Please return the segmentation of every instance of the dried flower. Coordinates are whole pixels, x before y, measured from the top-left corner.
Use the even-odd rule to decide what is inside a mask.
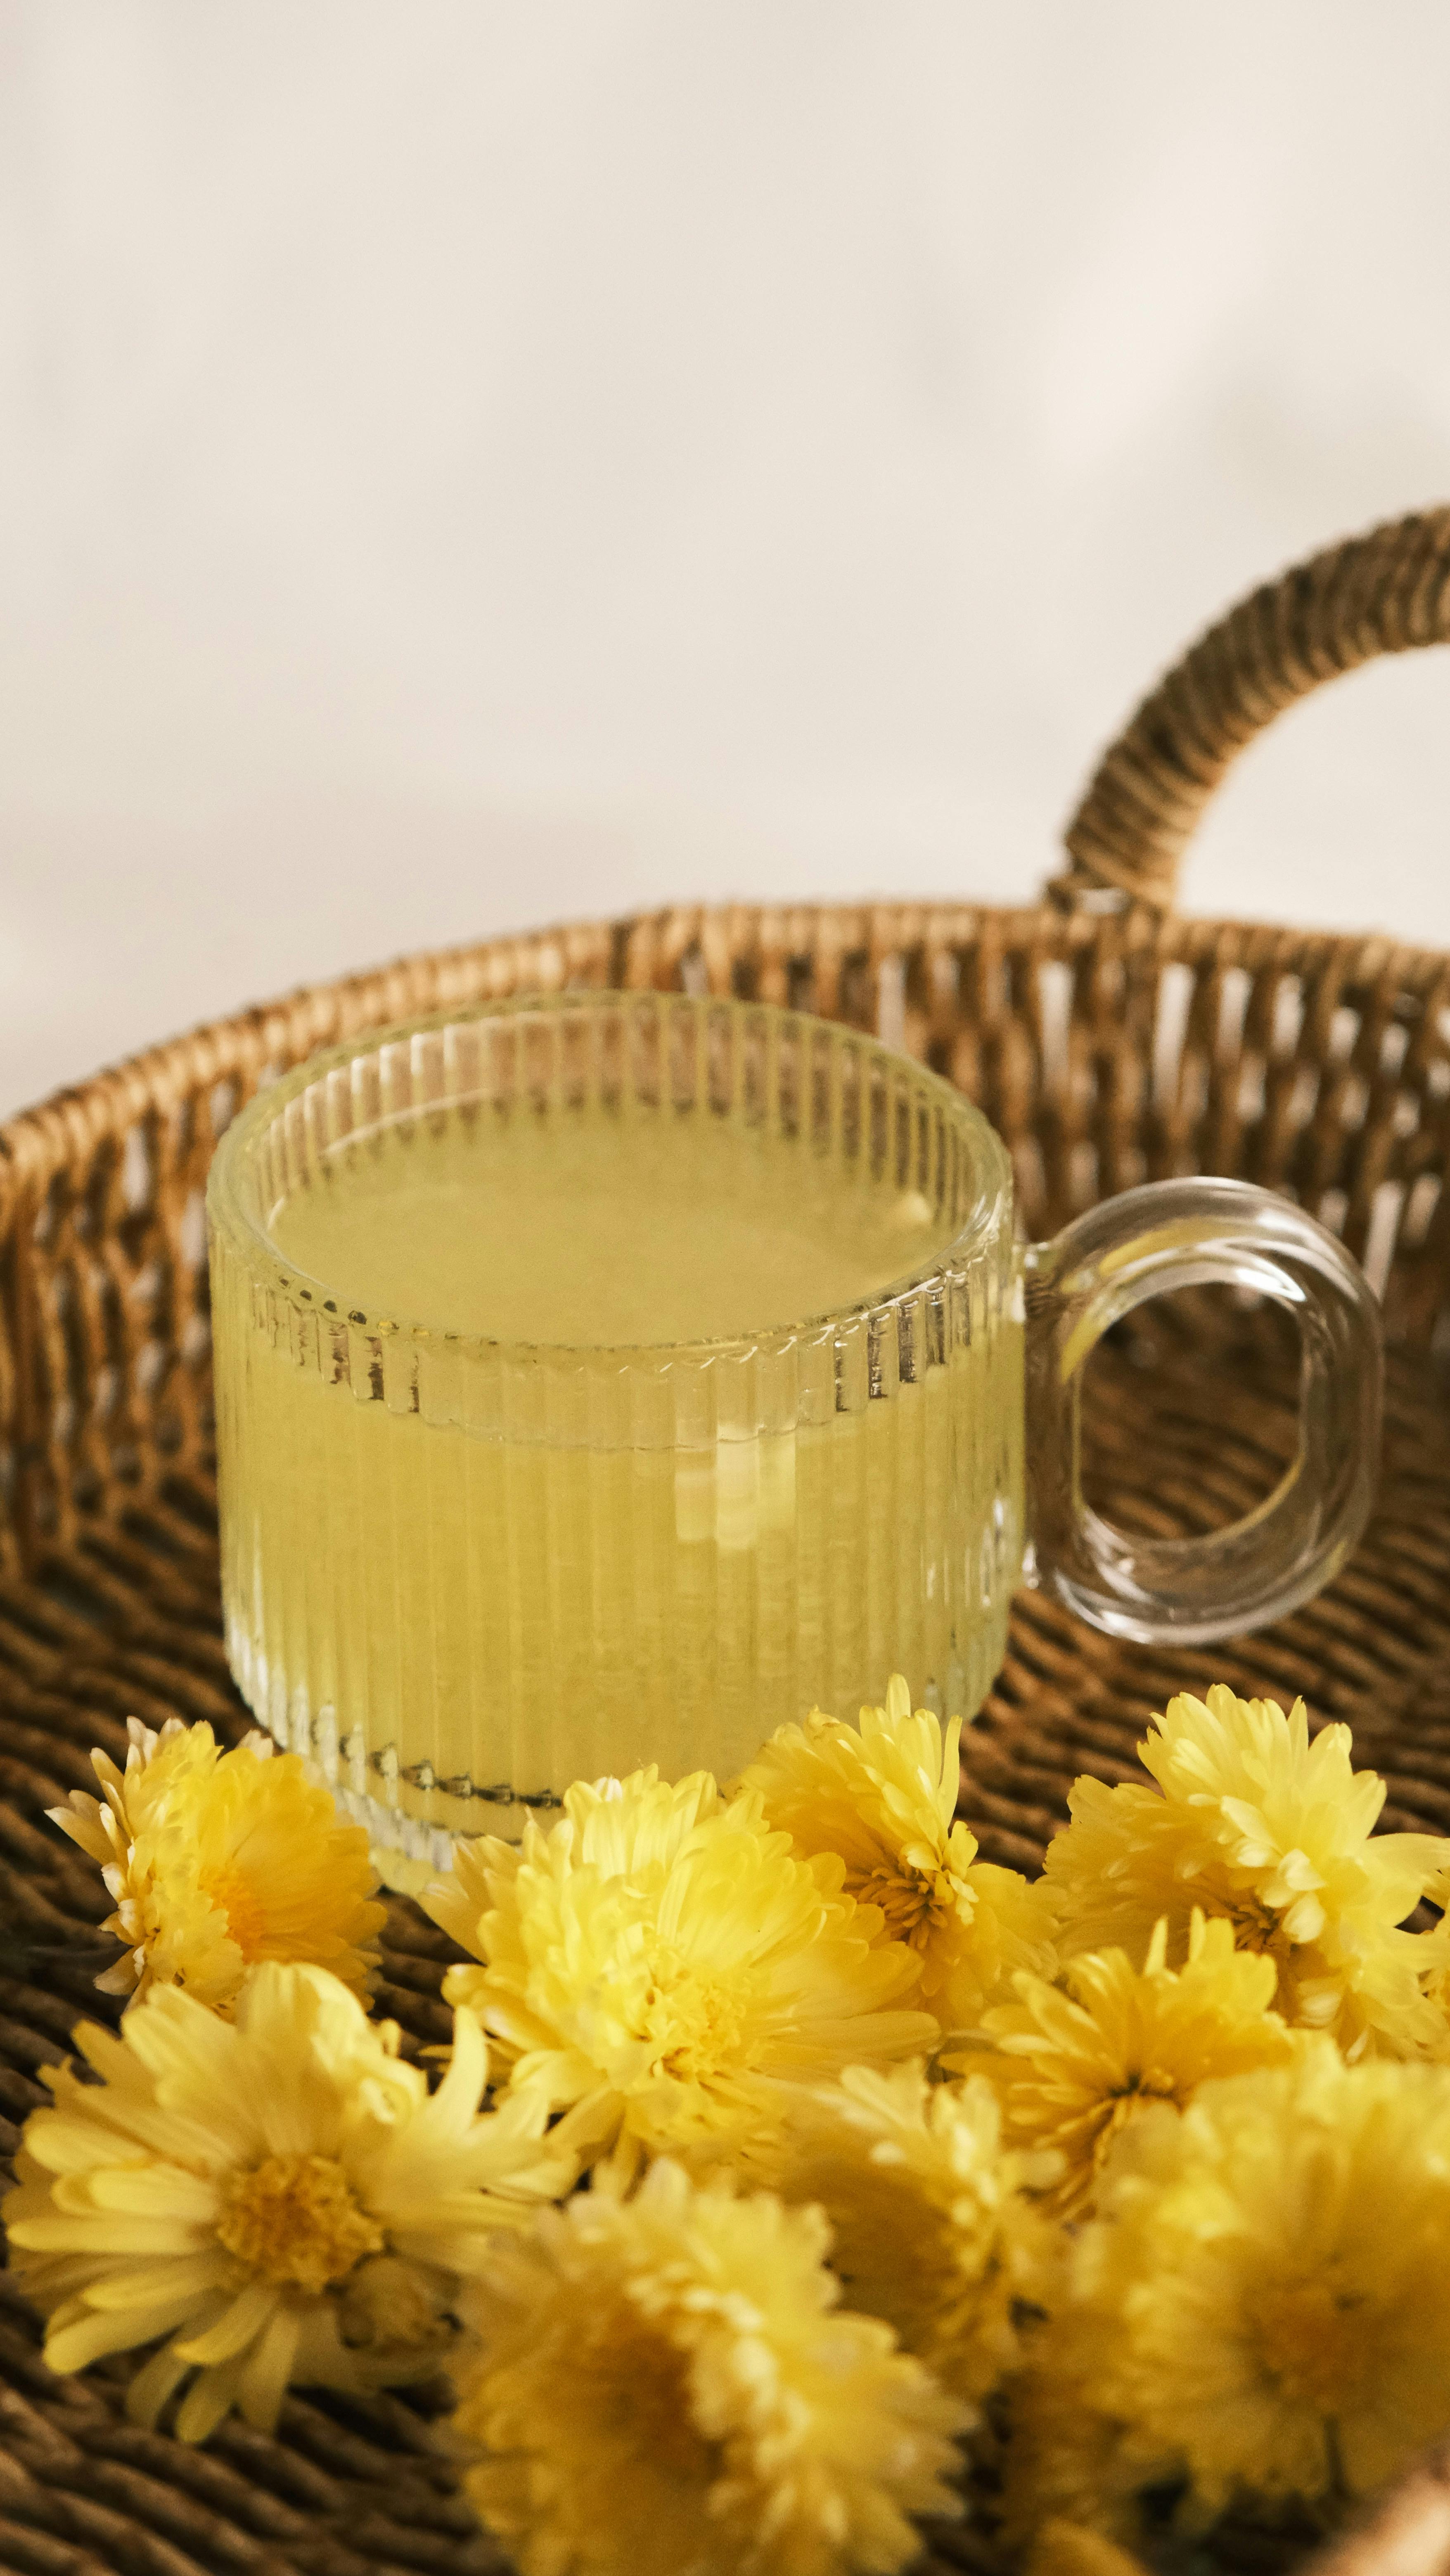
[[[1348,2067],[1328,2040],[1306,2038],[1289,2064],[1205,2085],[1181,2117],[1147,2114],[1122,2140],[1096,2218],[1079,2237],[1072,2268],[1072,2304],[1093,2333],[1093,2402],[1123,2427],[1125,2451],[1145,2463],[1176,2459],[1192,2482],[1191,2513],[1202,2522],[1245,2492],[1270,2506],[1292,2497],[1329,2505],[1372,2493],[1450,2425],[1450,2067],[1367,2060]]]
[[[907,1683],[898,1675],[889,1684],[885,1708],[862,1708],[858,1730],[816,1711],[804,1724],[779,1728],[743,1773],[740,1786],[759,1792],[769,1824],[788,1833],[799,1856],[838,1855],[844,1863],[846,1892],[881,1910],[884,1938],[907,1943],[921,1957],[923,1998],[947,2029],[969,2025],[1019,1967],[1048,1972],[1052,1962],[1053,1904],[1044,1890],[1016,1873],[978,1860],[976,1840],[955,1814],[959,1788],[959,1719],[945,1729],[929,1710],[912,1711]]]
[[[1302,1702],[1289,1714],[1216,1685],[1203,1703],[1185,1694],[1173,1700],[1139,1750],[1160,1788],[1078,1781],[1070,1799],[1071,1824],[1048,1848],[1045,1879],[1062,1907],[1058,1938],[1064,1954],[1119,1945],[1141,1963],[1159,1918],[1168,1920],[1168,1962],[1183,1960],[1193,1908],[1231,1921],[1237,1946],[1272,1958],[1278,1978],[1277,2008],[1287,2021],[1331,2031],[1347,2053],[1445,2054],[1446,2017],[1422,1990],[1433,1957],[1421,1938],[1398,1929],[1450,1858],[1450,1842],[1410,1833],[1371,1837],[1386,1794],[1382,1780],[1351,1768],[1349,1728],[1329,1725],[1311,1742]]]
[[[840,1861],[795,1859],[785,1836],[767,1831],[754,1795],[724,1800],[706,1773],[669,1787],[654,1770],[569,1789],[563,1818],[547,1832],[530,1823],[518,1849],[490,1839],[462,1849],[453,1875],[424,1892],[424,1908],[481,1962],[449,1969],[444,1995],[479,2014],[516,2081],[542,2084],[552,2107],[579,2106],[580,2122],[593,2121],[601,2148],[620,2140],[626,2164],[644,2152],[714,2153],[771,2117],[772,2084],[823,2079],[854,2062],[887,2061],[931,2048],[939,2035],[932,2016],[910,2008],[919,1963],[905,1946],[879,1943],[880,1915],[842,1895]]]
[[[47,2321],[46,2361],[61,2372],[165,2337],[130,2386],[130,2412],[147,2424],[188,2378],[175,2429],[183,2440],[203,2440],[233,2405],[261,2429],[272,2429],[289,2383],[364,2390],[432,2370],[455,2339],[459,2277],[478,2268],[489,2237],[572,2185],[577,2166],[546,2129],[543,2098],[519,2092],[496,2114],[479,2115],[488,2057],[477,2023],[459,2014],[450,2071],[431,2098],[422,2072],[397,2058],[397,2025],[370,2026],[353,1993],[323,1969],[265,1963],[252,1973],[230,2024],[175,1988],[157,1987],[125,2020],[120,2037],[83,2025],[75,2037],[99,2084],[51,2071],[54,2105],[32,2113],[5,2213],[14,2268]]]
[[[308,1778],[300,1756],[274,1754],[270,1739],[255,1732],[233,1751],[221,1753],[209,1725],[171,1720],[156,1734],[132,1718],[125,1773],[100,1750],[91,1756],[103,1793],[99,1800],[78,1791],[50,1816],[99,1865],[117,1909],[106,1925],[125,1946],[125,1956],[95,1981],[102,1989],[139,1998],[156,1986],[179,1987],[218,2011],[231,2011],[248,1970],[259,1960],[306,1962],[326,1968],[365,1996],[384,1910],[369,1898],[376,1883],[364,1830],[342,1823],[328,1789]]]
[[[1061,2252],[1061,2240],[1027,2194],[1056,2178],[1060,2159],[1003,2147],[998,2099],[983,2079],[930,2084],[920,2063],[884,2071],[849,2069],[835,2085],[797,2093],[777,2134],[763,2150],[760,2170],[784,2198],[821,2206],[832,2229],[831,2263],[851,2308],[879,2318],[956,2393],[971,2400],[985,2397],[1022,2360],[1021,2312],[1045,2298]]]
[[[1176,1973],[1165,1965],[1167,1923],[1157,1925],[1141,1971],[1121,1948],[1082,1955],[1067,1962],[1059,1988],[1025,1975],[1018,1977],[1018,2001],[987,2013],[982,2029],[996,2052],[958,2061],[978,2065],[1000,2092],[1007,2140],[1021,2147],[1057,2150],[1063,2172],[1052,2201],[1062,2215],[1078,2215],[1091,2201],[1105,2160],[1125,2127],[1153,2101],[1183,2108],[1203,2081],[1287,2060],[1295,2044],[1287,2025],[1270,2010],[1277,1984],[1273,1960],[1235,1952],[1231,1924],[1193,1913],[1186,1962]]]
[[[900,2569],[920,2548],[908,2514],[954,2512],[952,2437],[966,2419],[879,2322],[843,2313],[825,2258],[828,2228],[819,2211],[787,2209],[770,2194],[738,2199],[723,2181],[696,2188],[678,2166],[662,2158],[631,2199],[594,2190],[495,2252],[478,2287],[480,2359],[464,2383],[459,2423],[488,2453],[466,2480],[479,2512],[515,2553],[525,2576],[821,2576]]]

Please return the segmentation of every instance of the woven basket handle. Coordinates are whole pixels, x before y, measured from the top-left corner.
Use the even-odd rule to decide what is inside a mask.
[[[1325,550],[1256,590],[1207,631],[1149,695],[1105,756],[1065,835],[1070,867],[1048,890],[1059,902],[1111,888],[1162,910],[1174,905],[1182,854],[1206,804],[1234,758],[1282,709],[1332,678],[1382,654],[1450,641],[1450,505],[1389,522]]]

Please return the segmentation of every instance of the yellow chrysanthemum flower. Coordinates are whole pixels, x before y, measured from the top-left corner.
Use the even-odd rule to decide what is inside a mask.
[[[397,2025],[371,2026],[353,1993],[323,1970],[264,1962],[251,1975],[230,2024],[178,1990],[159,1987],[125,2019],[120,2037],[83,2025],[75,2041],[100,2083],[48,2070],[56,2102],[28,2119],[15,2189],[3,2204],[14,2268],[47,2320],[46,2361],[61,2372],[165,2337],[131,2385],[129,2411],[147,2424],[189,2377],[174,2429],[183,2440],[203,2440],[233,2405],[261,2429],[271,2429],[289,2383],[365,2390],[434,2369],[454,2339],[459,2277],[478,2268],[489,2237],[571,2186],[578,2168],[547,2125],[543,2097],[520,2092],[493,2115],[479,2115],[488,2054],[476,2022],[459,2014],[450,2071],[431,2098],[423,2073],[397,2058]]]
[[[424,1892],[423,1907],[482,1963],[448,1970],[445,1997],[478,2013],[517,2080],[543,2086],[552,2107],[578,2106],[602,2149],[618,2140],[625,2166],[642,2152],[711,2153],[770,2117],[771,2081],[821,2081],[851,2063],[890,2060],[932,2048],[939,2033],[931,2015],[899,2007],[918,1982],[915,1953],[879,1942],[880,1915],[842,1895],[840,1861],[796,1859],[785,1836],[767,1831],[754,1795],[723,1799],[707,1773],[670,1787],[650,1768],[621,1782],[577,1783],[564,1796],[565,1816],[548,1831],[530,1823],[518,1848],[490,1839],[461,1847],[453,1875]]]
[[[132,1718],[124,1773],[100,1750],[91,1756],[103,1793],[99,1800],[77,1791],[51,1818],[98,1863],[117,1908],[105,1926],[126,1946],[122,1960],[95,1980],[102,1989],[140,1997],[153,1987],[180,1987],[217,2011],[230,2011],[249,1968],[262,1959],[322,1965],[365,1996],[385,1911],[369,1897],[376,1884],[365,1830],[342,1823],[328,1789],[308,1778],[300,1756],[275,1754],[270,1739],[255,1732],[233,1751],[222,1753],[208,1724],[170,1721],[156,1734]]]
[[[789,1834],[800,1857],[837,1854],[844,1863],[846,1892],[881,1910],[884,1938],[906,1942],[922,1959],[922,1996],[946,2029],[969,2026],[1014,1971],[1025,1968],[1047,1973],[1052,1965],[1053,1906],[1045,1891],[1016,1872],[977,1860],[977,1841],[955,1814],[959,1788],[959,1718],[944,1729],[930,1710],[912,1711],[907,1683],[899,1675],[890,1682],[885,1708],[862,1708],[858,1729],[816,1711],[801,1725],[786,1725],[771,1737],[742,1775],[740,1786],[760,1793],[768,1823]]]
[[[1122,1948],[1084,1954],[1067,1962],[1058,1988],[1024,1974],[1017,1979],[1018,2001],[987,2013],[982,2030],[993,2051],[970,2059],[996,2087],[1002,2101],[1006,2138],[1016,2146],[1057,2150],[1063,2169],[1052,2202],[1062,2216],[1077,2215],[1091,2201],[1106,2157],[1125,2126],[1155,2100],[1183,2108],[1203,2081],[1286,2061],[1296,2044],[1287,2026],[1272,2010],[1277,1974],[1272,1960],[1235,1951],[1232,1925],[1193,1913],[1186,1962],[1176,1973],[1165,1965],[1167,1924],[1159,1921],[1140,1971]]]
[[[539,2219],[532,2234],[496,2248],[476,2295],[481,2357],[464,2384],[458,2423],[488,2454],[466,2477],[470,2496],[529,2576],[839,2576],[852,2569],[888,2576],[920,2549],[907,2516],[960,2510],[948,2485],[964,2414],[877,2321],[843,2313],[825,2258],[828,2228],[818,2210],[786,2208],[770,2194],[738,2199],[723,2181],[697,2188],[670,2159],[658,2161],[632,2199],[596,2190]]]
[[[798,2093],[756,2167],[784,2199],[821,2206],[833,2230],[830,2260],[850,2308],[885,2320],[901,2342],[962,2397],[981,2400],[1021,2359],[1020,2312],[1043,2299],[1060,2257],[1062,2240],[1025,2194],[1056,2178],[1058,2158],[1015,2152],[1002,2143],[1000,2107],[991,2087],[979,2078],[931,2084],[921,2063],[884,2071],[850,2068],[835,2085]]]
[[[1063,1954],[1120,1946],[1141,1963],[1158,1919],[1167,1919],[1169,1962],[1183,1959],[1192,1909],[1231,1921],[1238,1946],[1273,1958],[1278,1976],[1277,2008],[1288,2021],[1331,2031],[1347,2053],[1445,2054],[1446,2018],[1422,1989],[1435,1957],[1424,1938],[1398,1930],[1450,1857],[1450,1842],[1417,1833],[1370,1837],[1386,1796],[1382,1780],[1351,1768],[1349,1728],[1331,1724],[1311,1741],[1302,1701],[1287,1716],[1270,1701],[1244,1701],[1217,1685],[1205,1701],[1176,1697],[1138,1750],[1159,1787],[1078,1781],[1070,1799],[1071,1824],[1049,1846],[1044,1875],[1062,1910],[1057,1937]]]
[[[1181,2118],[1146,2115],[1121,2143],[1097,2219],[1086,2226],[1074,2250],[1072,2296],[1094,2333],[1094,2400],[1126,2428],[1129,2448],[1145,2461],[1175,2457],[1192,2479],[1191,2514],[1204,2522],[1234,2499],[1336,2501],[1369,2495],[1450,2426],[1450,2067],[1366,2060],[1348,2067],[1330,2041],[1307,2038],[1288,2065],[1205,2085]]]

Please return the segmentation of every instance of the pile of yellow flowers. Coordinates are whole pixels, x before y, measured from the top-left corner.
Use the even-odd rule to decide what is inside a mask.
[[[365,2007],[380,1922],[364,1841],[302,1764],[256,1739],[223,1754],[206,1727],[134,1728],[125,1772],[97,1755],[101,1798],[75,1797],[56,1819],[103,1867],[124,1960],[104,1982],[129,1994],[120,2034],[86,2025],[27,2132],[4,2218],[55,2369],[134,2349],[131,2413],[197,2442],[231,2410],[270,2430],[290,2384],[361,2390],[448,2370],[469,2493],[529,2576],[890,2576],[920,2548],[919,2517],[972,2512],[1005,2562],[1060,2576],[1191,2552],[1227,2511],[1323,2529],[1450,2427],[1450,1935],[1406,1921],[1450,1892],[1450,1841],[1374,1832],[1384,1788],[1351,1768],[1349,1731],[1219,1689],[1173,1700],[1140,1749],[1148,1779],[1112,1788],[1084,1779],[1037,1882],[984,1861],[956,1812],[959,1739],[896,1684],[856,1728],[819,1714],[775,1734],[734,1785],[642,1773],[573,1787],[555,1824],[465,1845],[422,1903],[467,1956],[443,1981],[456,2020],[445,2072],[434,2084]]]

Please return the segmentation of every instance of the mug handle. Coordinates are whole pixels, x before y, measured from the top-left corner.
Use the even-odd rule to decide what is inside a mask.
[[[1027,1574],[1102,1631],[1147,1643],[1205,1644],[1281,1618],[1323,1587],[1339,1569],[1365,1527],[1377,1481],[1383,1380],[1382,1336],[1377,1305],[1362,1270],[1336,1239],[1294,1205],[1256,1186],[1225,1178],[1199,1177],[1146,1185],[1107,1200],[1025,1255],[1028,1520]],[[1140,1302],[1203,1283],[1226,1283],[1284,1303],[1299,1322],[1301,1357],[1298,1454],[1272,1493],[1244,1518],[1210,1535],[1173,1541],[1143,1539],[1114,1528],[1086,1504],[1080,1487],[1081,1395],[1084,1366],[1101,1336]]]

